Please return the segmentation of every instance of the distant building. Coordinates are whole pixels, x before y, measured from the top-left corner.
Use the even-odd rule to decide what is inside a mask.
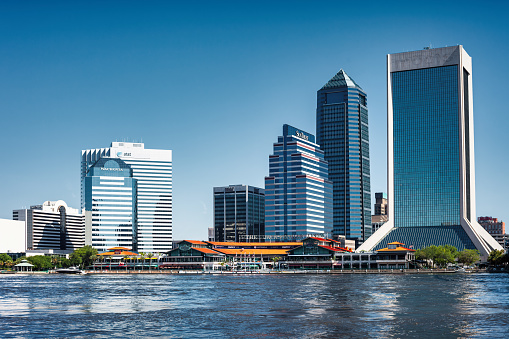
[[[388,216],[386,215],[372,215],[372,229],[373,233],[377,231],[381,227],[388,221]]]
[[[13,211],[13,220],[23,221],[25,223],[26,241],[26,251],[35,251],[39,250],[48,251],[52,253],[70,253],[79,248],[85,246],[85,219],[84,215],[80,213],[78,209],[68,207],[64,201],[59,200],[57,201],[47,201],[40,205],[31,206],[30,209],[19,209]]]
[[[0,253],[24,253],[26,250],[26,225],[25,221],[14,220],[4,219],[0,219]]]
[[[91,224],[87,227],[96,229],[99,221],[104,225],[109,224],[113,230],[117,224],[121,229],[125,229],[127,217],[132,219],[132,226],[135,232],[132,236],[135,240],[133,244],[125,245],[135,251],[150,252],[166,252],[172,247],[172,150],[146,149],[144,143],[120,142],[112,142],[110,147],[84,150],[81,153],[81,192],[82,208],[85,208],[86,195],[90,196],[92,192],[87,191],[84,182],[85,177],[92,166],[102,158],[117,159],[123,161],[132,172],[132,177],[137,183],[133,200],[126,199],[123,194],[117,194],[113,184],[104,186],[109,193],[102,194],[102,198],[93,202],[94,206],[102,208],[100,215],[91,209],[92,219],[87,219]],[[108,242],[111,237],[111,232],[109,231],[104,237],[104,242]],[[112,200],[124,200],[123,204],[115,204]],[[115,206],[115,211],[108,212],[108,206]],[[128,209],[123,213],[119,213],[119,207]],[[103,244],[101,250],[106,250],[109,245]],[[98,239],[103,236],[96,232]],[[111,180],[111,174],[107,180]]]
[[[375,194],[375,200],[374,211],[374,215],[387,215],[387,197],[386,193],[380,192],[376,193]]]
[[[375,198],[376,200],[374,206],[374,214],[371,218],[372,228],[373,233],[377,231],[380,227],[388,221],[387,210],[387,197],[386,193],[380,192],[375,194]]]
[[[328,177],[328,164],[324,157],[324,153],[316,143],[314,135],[285,124],[283,128],[283,135],[278,137],[278,142],[274,144],[274,154],[269,156],[269,176],[265,178],[265,186],[266,202],[265,206],[266,234],[267,238],[274,237],[280,237],[287,240],[301,240],[309,235],[320,236],[330,236],[332,231],[332,183]]]
[[[230,241],[234,242],[245,241],[258,241],[264,238],[265,234],[265,193],[264,189],[246,185],[231,185],[223,187],[214,187],[213,191],[214,207],[214,237],[215,241]]]
[[[432,245],[452,245],[459,249],[476,249],[480,252],[482,260],[486,261],[490,252],[503,248],[477,223],[475,209],[474,143],[472,85],[472,60],[462,45],[387,55],[388,131],[388,200],[389,204],[388,221],[357,250],[371,251],[386,247],[389,243],[401,241],[416,249]]]
[[[215,231],[214,227],[209,227],[208,230],[208,241],[215,241]]]
[[[506,233],[505,230],[505,223],[502,221],[498,221],[498,219],[490,216],[485,216],[487,217],[478,217],[478,221],[481,226],[491,235],[502,235]]]
[[[369,139],[367,97],[366,92],[342,69],[333,77],[317,92],[316,131],[317,142],[324,152],[324,157],[329,167],[329,179],[333,184],[333,235],[344,235],[348,239],[356,240],[359,245],[371,235],[371,205]]]
[[[478,222],[505,250],[509,250],[509,234],[506,234],[505,222],[499,220],[490,216],[484,217],[478,217]]]

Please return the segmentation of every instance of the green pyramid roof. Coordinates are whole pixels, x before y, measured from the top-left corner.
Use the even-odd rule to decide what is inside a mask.
[[[346,87],[358,87],[359,89],[363,89],[350,77],[349,77],[343,69],[340,69],[340,71],[324,85],[321,89],[339,88]]]

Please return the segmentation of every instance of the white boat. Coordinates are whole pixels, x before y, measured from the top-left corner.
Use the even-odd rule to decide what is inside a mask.
[[[83,271],[77,267],[71,267],[67,268],[63,268],[57,269],[55,271],[56,273],[67,274],[85,274],[87,273]]]

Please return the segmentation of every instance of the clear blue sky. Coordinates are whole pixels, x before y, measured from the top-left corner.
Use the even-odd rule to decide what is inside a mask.
[[[431,44],[435,47],[462,44],[473,59],[477,215],[493,215],[509,222],[508,141],[509,113],[507,107],[509,63],[509,7],[507,2],[476,1],[419,3],[415,2],[271,1],[178,1],[105,1],[68,2],[14,1],[0,3],[0,103],[2,146],[0,173],[0,218],[11,218],[12,210],[60,198],[75,208],[80,206],[80,150],[88,148],[108,147],[112,140],[143,140],[147,148],[172,149],[174,158],[174,238],[205,239],[207,227],[212,226],[212,187],[240,183],[263,187],[268,170],[268,158],[285,122],[315,134],[316,91],[342,68],[367,92],[369,109],[372,193],[386,190],[386,54],[420,49]]]

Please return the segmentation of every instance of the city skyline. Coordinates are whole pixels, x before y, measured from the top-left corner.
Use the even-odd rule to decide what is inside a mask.
[[[508,126],[502,101],[492,99],[503,97],[507,87],[502,78],[508,67],[503,58],[509,47],[496,43],[503,40],[508,28],[503,9],[469,5],[461,8],[444,3],[439,12],[432,6],[417,13],[410,5],[404,10],[370,4],[362,17],[351,16],[338,21],[335,13],[297,2],[292,8],[279,4],[269,7],[257,6],[205,5],[198,9],[189,6],[158,3],[157,10],[126,4],[120,9],[107,3],[97,12],[70,4],[52,7],[32,3],[33,11],[16,4],[4,5],[2,44],[7,52],[0,57],[3,78],[0,82],[2,108],[9,147],[5,147],[4,162],[0,173],[11,180],[3,184],[1,218],[11,219],[12,211],[48,200],[64,200],[71,206],[80,206],[78,150],[102,146],[127,137],[147,142],[153,148],[174,150],[174,239],[205,238],[213,222],[211,188],[231,183],[243,183],[260,187],[268,170],[267,157],[271,152],[273,138],[285,122],[312,132],[315,128],[316,90],[340,68],[346,69],[369,95],[369,107],[372,192],[386,192],[386,119],[385,56],[390,53],[421,49],[432,42],[435,47],[462,44],[473,58],[477,215],[491,215],[502,220],[509,219],[506,192],[509,186],[503,172],[509,163],[503,134]],[[348,23],[357,28],[356,40],[347,37],[344,30]],[[353,5],[330,3],[331,9],[353,11]],[[399,25],[383,27],[391,19]],[[465,18],[475,12],[471,21]]]

